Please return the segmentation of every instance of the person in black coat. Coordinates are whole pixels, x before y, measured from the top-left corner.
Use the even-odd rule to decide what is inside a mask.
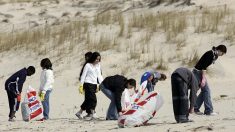
[[[136,87],[136,81],[133,79],[127,79],[126,77],[119,75],[116,75],[112,76],[106,77],[100,85],[101,86],[99,86],[101,90],[111,101],[110,105],[109,106],[106,117],[106,120],[117,120],[118,118],[122,113],[121,98],[122,94],[125,89],[125,88],[129,88]]]
[[[14,121],[14,119],[16,111],[18,111],[20,103],[21,98],[21,94],[24,82],[25,82],[27,76],[30,76],[34,74],[35,72],[35,68],[33,66],[29,66],[26,70],[26,68],[24,68],[15,73],[10,77],[6,80],[5,85],[5,89],[7,93],[9,104],[10,111],[9,116],[9,121]]]
[[[227,49],[225,45],[220,45],[216,47],[211,48],[213,49],[208,51],[200,58],[200,59],[195,66],[193,70],[193,72],[198,81],[198,82],[200,85],[201,91],[197,98],[194,110],[196,114],[202,114],[204,113],[200,112],[200,108],[204,101],[205,110],[204,111],[205,116],[206,115],[217,115],[217,113],[213,112],[213,107],[211,99],[211,94],[209,86],[206,79],[206,71],[207,69],[210,65],[215,63],[219,56],[223,56],[227,51]]]

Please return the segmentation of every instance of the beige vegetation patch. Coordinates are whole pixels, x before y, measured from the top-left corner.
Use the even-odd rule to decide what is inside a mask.
[[[168,69],[169,62],[174,56],[181,57],[174,54],[168,57],[163,57],[159,51],[154,48],[157,44],[151,40],[157,37],[159,33],[163,34],[164,38],[162,38],[164,42],[163,44],[170,44],[180,52],[188,45],[187,41],[190,37],[188,34],[192,33],[189,29],[193,28],[194,34],[206,33],[215,33],[224,35],[224,40],[228,41],[232,44],[234,43],[235,27],[233,11],[227,8],[227,6],[221,6],[223,7],[210,8],[204,7],[201,9],[196,9],[192,11],[156,12],[158,13],[148,12],[139,13],[138,11],[127,12],[127,13],[111,9],[107,11],[97,13],[92,19],[75,20],[67,23],[60,23],[55,26],[47,25],[42,28],[40,27],[33,29],[29,29],[22,32],[12,30],[10,33],[0,35],[0,52],[7,51],[13,48],[16,49],[22,49],[31,50],[40,54],[47,54],[49,50],[56,52],[59,56],[70,53],[76,48],[74,47],[85,45],[84,50],[90,50],[95,49],[101,51],[105,51],[111,49],[120,52],[124,51],[120,49],[127,49],[125,50],[129,55],[130,60],[144,61],[144,67],[149,67],[156,63],[159,64],[156,69],[164,70]],[[183,64],[190,66],[196,62],[199,56],[195,48],[195,52],[185,58],[179,58],[176,60],[183,60]],[[70,16],[71,12],[63,12],[61,16]],[[160,55],[161,59],[157,59]],[[136,36],[137,33],[140,36]]]

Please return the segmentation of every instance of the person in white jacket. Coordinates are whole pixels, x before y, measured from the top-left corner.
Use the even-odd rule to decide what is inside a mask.
[[[49,118],[49,112],[50,108],[49,101],[50,94],[52,90],[54,82],[54,77],[52,68],[52,64],[50,60],[47,58],[41,60],[41,64],[40,64],[42,68],[41,76],[40,79],[40,83],[39,96],[41,100],[43,107],[43,112],[44,120],[50,119]]]
[[[131,86],[129,83],[127,89],[126,87],[122,94],[121,98],[122,112],[128,111],[130,108],[131,110],[131,108],[134,103],[138,93],[137,94],[136,87],[136,83],[135,86]]]
[[[81,116],[83,111],[86,110],[87,114],[87,116],[85,116],[85,119],[88,120],[95,118],[94,113],[95,115],[95,110],[97,103],[96,92],[98,91],[97,84],[102,82],[103,80],[103,78],[101,74],[100,62],[101,58],[100,54],[97,52],[93,52],[91,57],[86,62],[83,66],[82,70],[81,70],[79,79],[81,83],[80,87],[84,87],[83,88],[85,92],[85,99],[82,105],[81,104],[81,108],[76,114],[76,116],[80,119],[83,117]]]

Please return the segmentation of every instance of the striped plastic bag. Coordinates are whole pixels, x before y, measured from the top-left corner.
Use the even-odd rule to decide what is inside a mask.
[[[35,89],[33,89],[30,85],[29,88],[28,87],[26,95],[24,99],[24,100],[21,105],[22,116],[24,121],[36,120],[41,121],[43,120],[43,109],[41,104],[37,98],[36,97],[37,95]]]
[[[150,92],[140,97],[136,103],[132,104],[132,108],[129,110],[124,112],[118,119],[118,126],[121,127],[132,127],[144,125],[151,119],[155,116],[156,112],[160,109],[163,104],[163,98],[156,92]]]

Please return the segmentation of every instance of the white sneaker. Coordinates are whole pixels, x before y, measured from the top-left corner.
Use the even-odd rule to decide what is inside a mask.
[[[199,111],[200,112],[195,112],[196,115],[203,115],[205,113],[203,113]]]
[[[78,112],[75,114],[79,119],[83,119],[83,118],[80,112]]]
[[[95,119],[98,119],[99,118],[95,112],[92,117]]]
[[[211,113],[207,115],[210,116],[215,116],[219,114],[215,112],[214,112]]]

